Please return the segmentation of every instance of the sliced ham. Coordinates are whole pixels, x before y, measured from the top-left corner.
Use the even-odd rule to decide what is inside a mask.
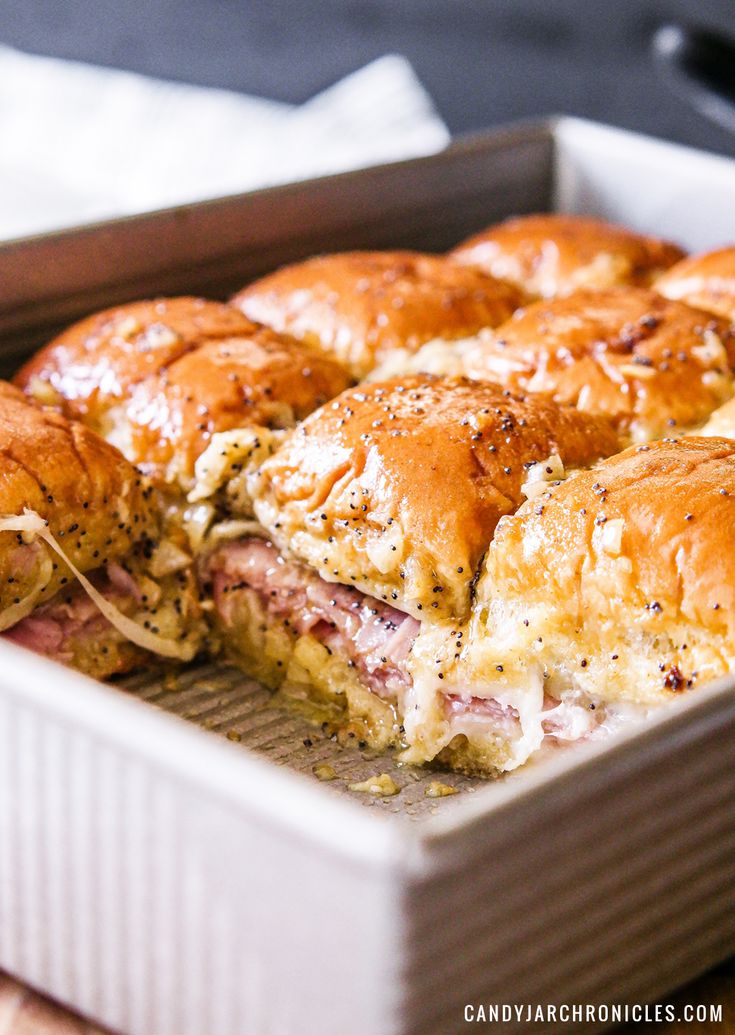
[[[57,658],[61,653],[64,640],[64,631],[61,623],[51,616],[41,616],[31,615],[21,621],[3,634],[5,638],[38,653]]]
[[[412,617],[351,587],[327,582],[305,566],[285,559],[272,544],[256,537],[224,544],[209,560],[208,573],[212,580],[215,604],[223,621],[230,625],[234,623],[238,590],[254,590],[267,612],[275,617],[287,619],[294,630],[301,634],[309,633],[330,649],[343,655],[356,666],[362,680],[373,692],[389,700],[398,697],[411,685],[406,663],[420,624]]]
[[[383,699],[400,701],[413,682],[406,664],[420,627],[416,619],[350,586],[327,582],[309,567],[283,557],[272,544],[255,536],[223,543],[208,559],[205,575],[211,580],[215,605],[222,621],[233,628],[237,623],[243,594],[254,595],[268,615],[288,622],[294,632],[311,635],[354,666],[363,684]],[[456,732],[472,736],[497,735],[518,742],[525,734],[518,710],[491,697],[479,697],[469,687],[436,691],[443,699],[444,716]],[[540,735],[555,743],[588,738],[600,727],[604,709],[596,710],[590,701],[573,698],[561,702],[546,693],[538,720]]]
[[[31,614],[3,633],[3,637],[29,649],[58,661],[68,662],[73,655],[72,642],[92,641],[112,628],[89,596],[75,585],[70,591],[58,595],[56,599],[39,607]],[[136,585],[134,594],[128,591],[128,579],[134,580],[124,571],[125,579],[109,571],[96,573],[92,578],[96,588],[119,607],[124,607],[127,602],[136,601],[139,593]]]

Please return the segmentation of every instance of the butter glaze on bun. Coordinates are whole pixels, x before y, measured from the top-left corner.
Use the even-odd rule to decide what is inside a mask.
[[[679,300],[735,322],[735,245],[720,249],[684,258],[656,280],[655,289],[669,299]]]
[[[636,233],[624,227],[593,218],[573,215],[539,214],[509,219],[469,238],[450,253],[453,261],[480,269],[493,276],[514,284],[530,296],[547,298],[569,293],[579,288],[605,288],[620,284],[647,285],[659,274],[683,257],[684,252],[672,243]]]
[[[104,430],[107,411],[127,395],[132,385],[161,372],[171,363],[204,341],[253,331],[252,324],[238,311],[222,303],[187,296],[139,301],[98,312],[72,325],[34,355],[14,377],[15,383],[43,404],[58,405],[67,416],[82,419],[97,430]]]
[[[350,385],[350,379],[343,367],[318,351],[261,327],[253,329],[246,335],[209,341],[173,360],[159,376],[146,379],[133,389],[130,399],[117,416],[125,440],[120,442],[127,456],[149,474],[188,486],[197,459],[211,442],[214,434],[244,427],[288,428]]]
[[[351,384],[344,367],[317,350],[252,323],[238,310],[217,302],[184,297],[132,304],[92,316],[64,332],[26,364],[16,377],[16,383],[38,402],[53,405],[91,426],[155,479],[190,488],[195,462],[216,433],[242,427],[287,428]]]
[[[432,338],[457,339],[474,334],[482,328],[493,327],[506,320],[522,301],[517,289],[471,269],[464,269],[443,257],[407,251],[333,253],[285,267],[255,282],[238,293],[232,301],[251,319],[316,346],[339,359],[359,380],[396,349],[410,354]]]
[[[619,442],[609,423],[542,399],[513,396],[496,385],[465,380],[418,377],[366,385],[344,393],[305,420],[253,478],[251,488],[256,514],[278,547],[308,563],[327,581],[343,582],[424,620],[468,614],[471,582],[499,519],[522,503],[530,467],[557,454],[568,468],[588,463],[618,450]]]
[[[708,421],[701,429],[697,431],[697,435],[708,437],[726,438],[735,439],[735,397],[712,413]]]
[[[580,291],[560,299],[535,303],[464,351],[463,368],[471,377],[487,377],[519,391],[548,393],[559,402],[593,413],[606,414],[636,442],[700,426],[710,413],[733,395],[735,384],[731,367],[735,357],[735,340],[732,329],[722,319],[640,288],[613,288],[602,291]]]

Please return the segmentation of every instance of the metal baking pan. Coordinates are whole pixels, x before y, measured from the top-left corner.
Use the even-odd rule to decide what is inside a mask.
[[[660,996],[735,952],[735,679],[728,679],[680,699],[646,725],[605,742],[558,752],[501,780],[485,782],[441,774],[459,793],[436,799],[425,794],[436,774],[402,768],[272,707],[269,695],[234,671],[213,665],[163,678],[146,672],[121,687],[104,686],[0,641],[0,967],[111,1029],[133,1035],[441,1035],[466,1030],[465,1006],[644,1002]],[[458,143],[440,155],[8,244],[0,248],[0,326],[4,372],[59,326],[97,307],[145,295],[188,291],[221,296],[276,264],[324,249],[399,245],[441,249],[506,214],[556,208],[597,213],[699,248],[735,238],[735,162],[563,117],[499,131]],[[387,770],[402,789],[394,798],[377,799],[349,790],[349,783]],[[311,771],[327,761],[338,778],[321,783]],[[596,1031],[605,1025],[585,1019],[563,1030]],[[523,1018],[500,1025],[501,1031],[531,1031]],[[532,1029],[559,1031],[553,1021]]]

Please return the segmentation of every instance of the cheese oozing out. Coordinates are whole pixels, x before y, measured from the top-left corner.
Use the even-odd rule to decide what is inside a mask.
[[[25,508],[22,515],[0,515],[0,531],[13,531],[21,533],[26,544],[34,542],[37,538],[43,540],[52,551],[59,556],[70,569],[79,583],[110,624],[126,638],[141,648],[164,657],[188,662],[196,655],[197,643],[176,640],[161,636],[141,626],[123,613],[100,593],[89,580],[68,558],[48,528],[48,522],[35,511]],[[30,613],[37,597],[43,587],[40,583],[42,576],[47,576],[44,585],[48,583],[51,572],[51,563],[48,557],[49,564],[43,566],[38,582],[24,600],[0,613],[0,629],[5,629]],[[21,613],[22,608],[28,608]]]

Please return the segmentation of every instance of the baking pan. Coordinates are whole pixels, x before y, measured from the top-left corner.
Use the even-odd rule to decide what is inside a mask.
[[[735,951],[735,681],[731,678],[684,696],[647,723],[604,742],[555,752],[506,778],[488,782],[406,768],[274,708],[266,692],[231,669],[212,664],[163,675],[146,672],[117,687],[103,685],[0,641],[0,967],[116,1031],[138,1035],[439,1035],[466,1030],[465,1006],[633,1003],[657,998]],[[440,155],[7,244],[0,249],[0,329],[5,372],[60,325],[99,306],[161,292],[226,293],[276,264],[327,248],[402,245],[441,249],[506,214],[558,208],[599,214],[698,248],[735,238],[735,163],[579,120],[560,118],[498,131],[458,143]],[[392,798],[372,798],[348,785],[388,771],[402,790]],[[501,1031],[560,1031],[555,1021],[530,1025],[524,1017],[496,1026]],[[595,1032],[605,1024],[585,1018],[562,1029]],[[426,794],[438,778],[458,793],[437,798]],[[337,778],[321,782],[312,771],[327,763]]]

